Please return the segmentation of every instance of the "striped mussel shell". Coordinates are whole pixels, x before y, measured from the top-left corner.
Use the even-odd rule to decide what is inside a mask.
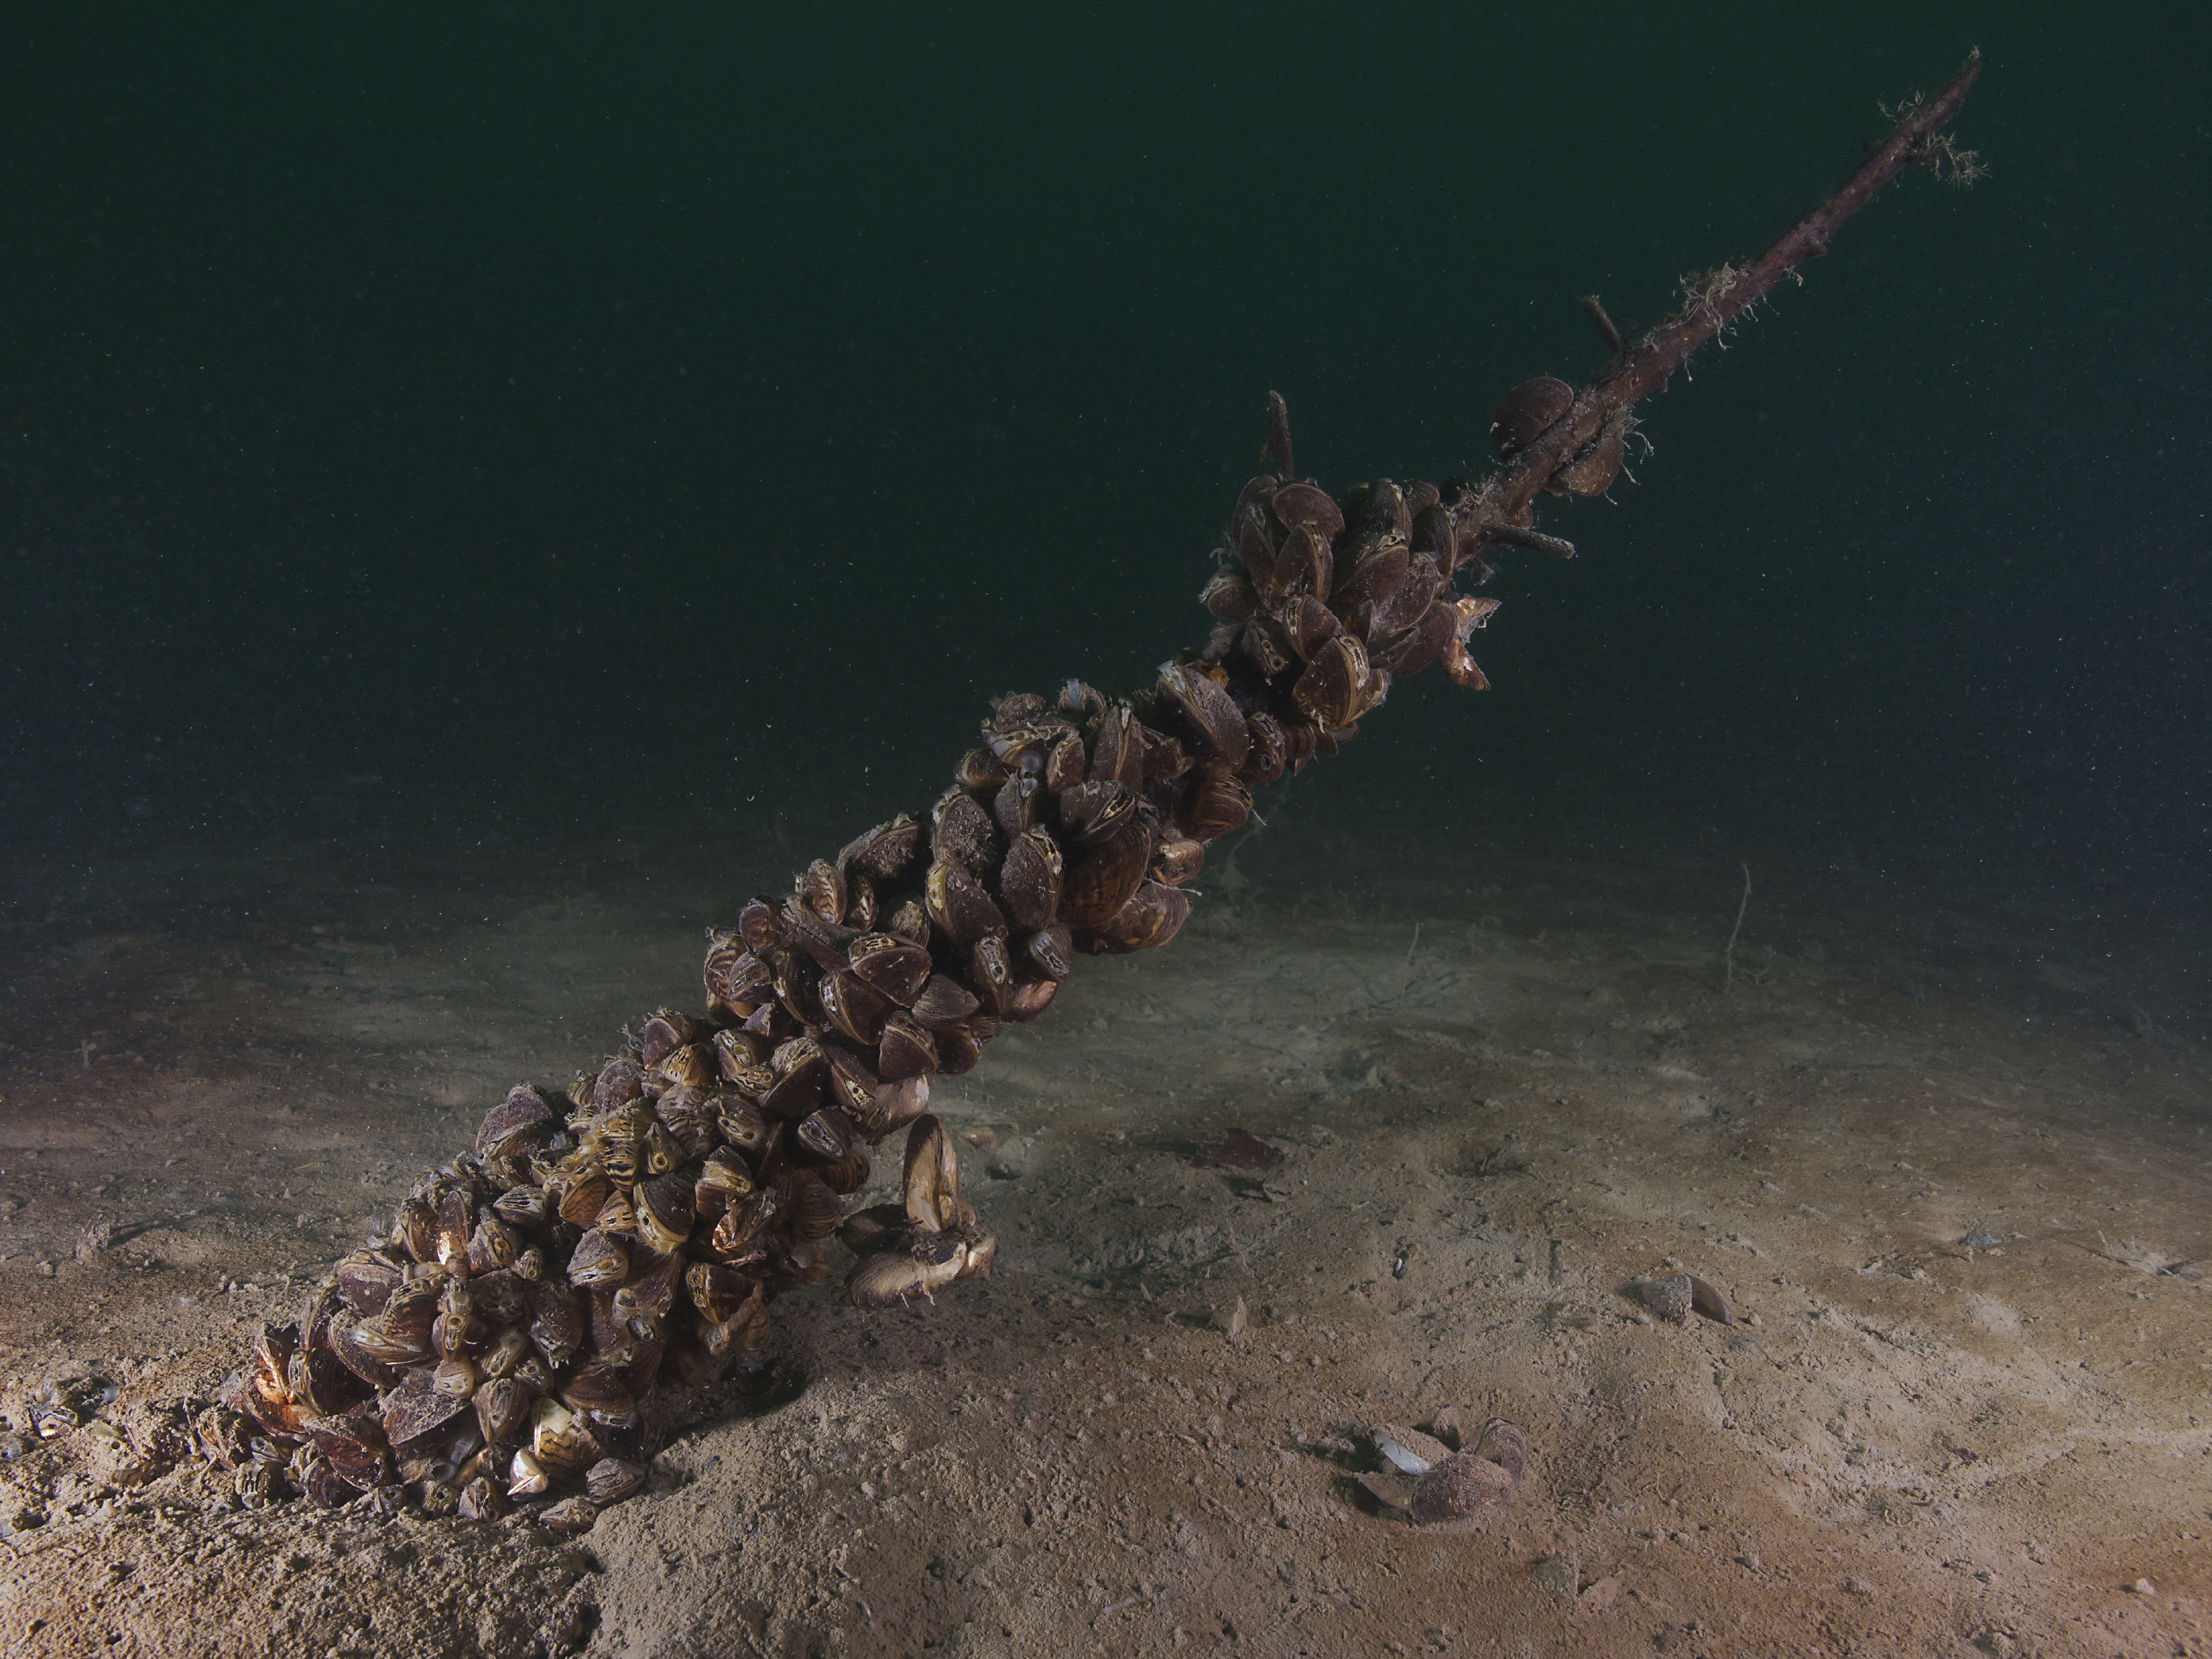
[[[696,1035],[697,1025],[687,1015],[672,1007],[664,1007],[656,1009],[641,1027],[639,1039],[640,1062],[648,1068],[658,1067],[668,1055],[692,1042]]]
[[[693,1179],[673,1170],[646,1181],[634,1193],[638,1240],[651,1250],[665,1254],[679,1249],[689,1238],[694,1223]]]
[[[928,977],[931,961],[927,950],[887,931],[863,934],[847,947],[849,972],[865,986],[890,1002],[902,1006],[910,1004]]]
[[[475,1149],[480,1156],[511,1157],[525,1155],[559,1129],[560,1121],[543,1096],[528,1084],[518,1084],[481,1121],[475,1137]]]
[[[1050,921],[1058,911],[1062,891],[1064,861],[1058,842],[1043,828],[1032,828],[1012,841],[998,875],[998,892],[1006,916],[1016,929],[1034,929]]]

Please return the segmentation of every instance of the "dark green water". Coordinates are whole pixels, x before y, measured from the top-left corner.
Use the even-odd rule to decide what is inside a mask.
[[[211,20],[167,9],[11,14],[0,49],[0,812],[14,844],[102,856],[386,822],[546,840],[782,798],[858,823],[931,798],[991,692],[1080,676],[1126,684],[1205,632],[1193,597],[1277,388],[1289,398],[1301,467],[1329,484],[1479,470],[1491,401],[1532,372],[1589,376],[1603,356],[1575,301],[1594,289],[1627,327],[1657,316],[1680,274],[1754,252],[1825,194],[1884,127],[1875,105],[1945,79],[1977,43],[1988,67],[1956,130],[1993,168],[1972,194],[1906,179],[1739,336],[1645,410],[1656,452],[1605,501],[1548,509],[1583,559],[1511,562],[1481,657],[1497,689],[1473,701],[1432,675],[1402,688],[1323,786],[1441,834],[1470,823],[1804,849],[1882,842],[2105,884],[2202,868],[2207,801],[2205,181],[2212,143],[2197,86],[2208,33],[2183,10],[1966,5],[1522,17],[1473,8],[1082,15],[1014,8],[763,21],[736,7],[652,17],[507,4],[423,15],[348,4]]]

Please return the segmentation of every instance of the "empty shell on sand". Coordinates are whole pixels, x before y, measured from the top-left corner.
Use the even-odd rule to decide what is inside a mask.
[[[1639,1300],[1656,1318],[1678,1325],[1686,1323],[1693,1313],[1720,1325],[1733,1325],[1732,1311],[1722,1294],[1705,1280],[1688,1274],[1676,1274],[1663,1278],[1636,1280],[1630,1287]]]
[[[1382,1425],[1370,1432],[1378,1459],[1388,1466],[1383,1473],[1362,1477],[1360,1484],[1378,1501],[1427,1531],[1478,1532],[1499,1523],[1525,1472],[1526,1444],[1519,1428],[1495,1417],[1486,1423],[1471,1449],[1456,1452],[1440,1437],[1407,1428]],[[1446,1427],[1442,1416],[1435,1426],[1440,1432]],[[1456,1429],[1456,1409],[1450,1419]]]

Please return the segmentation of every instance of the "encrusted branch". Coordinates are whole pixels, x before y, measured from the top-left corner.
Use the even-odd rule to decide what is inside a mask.
[[[1981,62],[1977,51],[1944,87],[1908,104],[1890,135],[1831,196],[1746,266],[1724,265],[1686,283],[1681,307],[1624,348],[1594,297],[1585,303],[1616,350],[1615,360],[1552,422],[1508,459],[1507,466],[1452,507],[1465,563],[1476,557],[1484,542],[1512,541],[1503,529],[1527,525],[1537,494],[1562,488],[1560,474],[1583,464],[1588,476],[1562,485],[1576,493],[1596,493],[1611,481],[1633,404],[1665,389],[1675,370],[1807,260],[1824,253],[1835,232],[1904,168],[1921,164],[1965,183],[1980,172],[1972,153],[1959,151],[1943,134],[1978,77]],[[1599,466],[1611,448],[1614,467]],[[1582,481],[1596,481],[1596,490],[1584,490]]]
[[[1349,741],[1398,680],[1438,664],[1464,688],[1487,684],[1466,644],[1498,601],[1456,591],[1452,576],[1501,544],[1571,557],[1572,544],[1529,524],[1536,493],[1601,492],[1618,471],[1633,405],[1827,238],[1891,177],[1916,161],[1961,174],[1972,162],[1940,137],[1979,67],[1973,61],[1947,88],[1917,103],[1844,188],[1751,264],[1701,278],[1676,314],[1626,346],[1598,302],[1586,302],[1615,359],[1588,388],[1541,378],[1509,391],[1491,424],[1503,466],[1479,487],[1380,480],[1334,495],[1295,474],[1286,404],[1269,394],[1266,472],[1243,486],[1202,601],[1216,624],[1204,649],[1163,662],[1151,686],[1118,700],[1072,680],[1056,696],[1002,697],[942,796],[922,813],[897,816],[802,871],[786,897],[757,897],[708,943],[702,1010],[655,1009],[564,1090],[519,1084],[483,1118],[473,1148],[416,1182],[391,1225],[310,1294],[296,1326],[264,1328],[247,1363],[195,1427],[248,1503],[300,1491],[315,1501],[494,1517],[515,1500],[570,1491],[540,1518],[572,1532],[638,1488],[657,1437],[712,1402],[711,1387],[766,1332],[772,1298],[830,1275],[831,1234],[856,1258],[843,1294],[859,1309],[893,1308],[991,1272],[997,1243],[961,1190],[952,1137],[926,1110],[930,1077],[968,1071],[1004,1027],[1042,1016],[1084,955],[1147,950],[1175,937],[1210,845],[1250,819],[1253,791]],[[844,1199],[868,1185],[873,1148],[906,1130],[899,1201],[845,1216]]]

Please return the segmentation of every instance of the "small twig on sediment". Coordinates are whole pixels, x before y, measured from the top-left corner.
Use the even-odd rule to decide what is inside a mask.
[[[1726,976],[1723,994],[1732,988],[1733,970],[1733,953],[1751,894],[1751,884],[1747,860],[1743,863],[1744,887],[1738,908],[1724,956]]]

